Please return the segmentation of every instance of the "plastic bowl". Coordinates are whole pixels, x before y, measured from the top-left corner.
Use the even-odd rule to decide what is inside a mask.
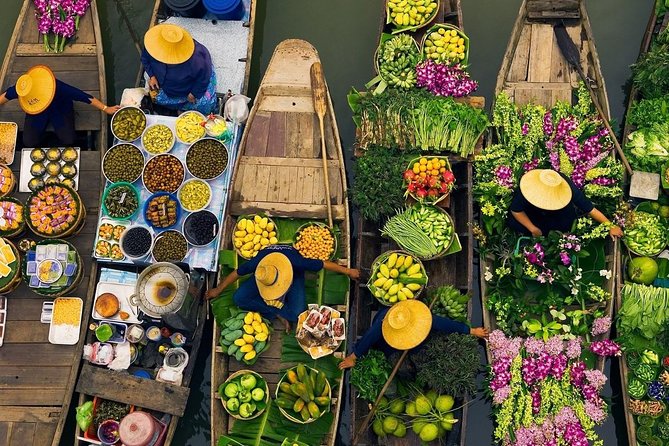
[[[119,427],[120,424],[117,420],[109,419],[104,421],[100,424],[98,428],[97,435],[101,443],[105,446],[109,446],[117,444],[120,440]]]
[[[119,109],[112,117],[110,127],[113,135],[116,140],[126,142],[130,142],[135,141],[141,137],[146,127],[147,120],[146,115],[139,107],[130,106],[126,106]],[[131,140],[119,138],[117,134],[114,131],[114,121],[119,114],[128,113],[123,110],[129,110],[134,109],[143,116],[144,120],[144,127],[137,137]]]
[[[140,206],[140,197],[139,192],[136,187],[132,184],[127,182],[118,182],[112,184],[106,188],[103,194],[102,201],[102,209],[104,214],[110,218],[114,220],[129,220],[133,219],[137,212]],[[121,217],[112,217],[109,213],[106,204],[106,199],[110,191],[116,187],[120,186],[126,186],[132,190],[137,200],[138,205],[133,213],[127,216]]]
[[[206,137],[198,140],[191,144],[187,151],[184,163],[187,171],[192,177],[204,180],[210,181],[218,178],[222,175],[228,170],[230,162],[230,153],[226,145],[221,141],[214,138]],[[217,175],[213,177],[209,178],[204,178],[194,174],[190,169],[188,165],[188,155],[191,151],[195,145],[205,140],[209,140],[213,141],[217,143],[222,147],[225,152],[226,156],[226,165],[224,169]]]
[[[210,137],[217,138],[224,134],[227,129],[227,122],[223,116],[216,114],[214,115],[210,115],[207,119],[204,126],[206,135]],[[221,121],[226,123],[225,129],[221,132],[213,132],[211,129],[216,122],[217,121]]]
[[[106,160],[110,153],[112,153],[117,147],[127,145],[133,146],[136,151],[142,158],[144,164],[146,161],[143,154],[141,149],[137,145],[126,142],[122,142],[111,147],[105,154],[103,158],[102,164],[102,168],[103,174],[106,180],[111,183],[115,183],[108,177],[104,168]],[[142,175],[143,169],[132,181],[128,180],[128,182],[133,183],[137,181]]]
[[[145,189],[152,193],[160,192],[162,191],[158,191],[152,190],[146,186],[145,180],[145,176],[148,168],[151,162],[161,157],[168,157],[172,158],[177,161],[181,164],[183,170],[183,174],[180,179],[179,184],[174,190],[168,191],[163,191],[166,192],[173,193],[177,191],[184,181],[186,173],[186,168],[185,163],[175,156],[170,154],[162,154],[156,155],[149,159],[145,164],[141,174],[142,178],[142,183]]]
[[[204,209],[208,207],[212,200],[213,192],[209,183],[205,180],[197,178],[191,178],[183,183],[179,189],[177,193],[179,200],[180,204],[184,211],[191,212],[196,212]],[[207,188],[209,192],[209,198],[204,206],[198,208],[190,209],[184,206],[181,195],[183,189],[190,183],[195,183],[195,182],[204,184]]]
[[[145,202],[143,207],[143,211],[144,219],[146,223],[149,227],[154,229],[160,231],[166,230],[174,227],[177,223],[181,217],[181,213],[182,209],[178,199],[176,195],[171,193],[165,192],[156,192],[149,197]],[[169,196],[171,200],[176,201],[176,219],[174,223],[168,226],[164,227],[155,226],[147,217],[147,213],[149,206],[150,201],[161,196]]]
[[[176,136],[174,130],[167,125],[166,124],[156,123],[145,128],[145,129],[141,137],[142,146],[147,153],[151,156],[157,155],[170,152],[175,145],[176,141]],[[170,132],[172,136],[171,143],[167,149],[161,152],[153,152],[149,151],[146,147],[145,139],[147,134],[151,129],[156,127],[163,127],[167,128]]]
[[[128,259],[133,260],[138,260],[143,258],[147,256],[152,251],[153,245],[153,235],[148,227],[141,225],[132,225],[127,228],[122,234],[119,241],[119,245],[122,252]],[[124,242],[128,233],[135,228],[141,228],[147,231],[151,239],[151,242],[146,252],[141,255],[137,256],[129,255],[129,253],[125,251],[124,246]]]

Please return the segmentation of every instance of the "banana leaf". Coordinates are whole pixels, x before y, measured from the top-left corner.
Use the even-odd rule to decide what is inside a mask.
[[[298,343],[294,335],[285,336],[284,334],[282,343],[281,358],[282,364],[292,364],[302,363],[308,366],[316,369],[324,373],[334,390],[338,381],[342,375],[342,371],[338,368],[339,360],[332,355],[330,355],[314,360],[306,353],[302,349]]]
[[[295,440],[314,445],[321,444],[323,438],[329,433],[334,417],[332,413],[328,412],[314,422],[304,425],[293,423],[281,415],[274,401],[270,400],[266,411],[259,418],[244,421],[238,420],[234,422],[229,435],[221,436],[218,441],[218,446],[275,446],[280,444],[284,439]]]
[[[221,325],[235,313],[237,308],[232,299],[234,293],[239,286],[239,281],[226,288],[217,298],[212,299],[211,304],[212,312],[218,324]],[[236,253],[231,250],[222,250],[219,252],[220,280],[238,268],[239,264],[239,259]]]

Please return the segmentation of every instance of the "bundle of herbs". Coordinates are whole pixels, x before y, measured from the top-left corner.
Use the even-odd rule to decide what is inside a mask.
[[[414,155],[395,148],[387,148],[375,146],[370,146],[361,157],[357,158],[354,167],[354,175],[355,181],[350,190],[351,201],[358,207],[361,214],[365,219],[380,222],[384,217],[394,214],[396,209],[405,205],[403,173],[407,164]]]
[[[657,98],[669,93],[669,29],[664,29],[657,37],[651,48],[636,64],[632,65],[633,77],[633,84],[640,92],[645,99]]]
[[[351,371],[350,382],[358,391],[360,398],[370,401],[374,401],[377,397],[389,377],[392,367],[385,355],[381,351],[375,350],[371,350],[362,358],[358,359]]]
[[[416,368],[416,381],[419,385],[432,388],[439,393],[449,394],[457,397],[476,394],[476,376],[480,369],[480,360],[477,340],[473,336],[456,333],[445,334],[437,333],[430,336],[423,346],[410,356]]]

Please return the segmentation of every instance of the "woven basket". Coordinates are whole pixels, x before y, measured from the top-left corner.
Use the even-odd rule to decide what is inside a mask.
[[[450,240],[442,251],[434,256],[426,257],[419,256],[410,251],[410,254],[414,257],[420,259],[418,260],[426,261],[438,259],[443,257],[447,254],[453,243],[455,239],[455,227],[453,219],[449,213],[444,209],[442,207],[428,204],[422,204],[422,206],[426,206],[431,207],[435,209],[439,212],[444,214],[447,218],[451,225],[452,229]]]
[[[298,234],[304,229],[311,226],[317,226],[322,227],[328,229],[330,233],[334,240],[333,250],[328,260],[332,260],[336,257],[338,250],[338,240],[337,236],[332,228],[325,224],[321,222],[307,222],[299,227],[295,233],[293,237],[293,242],[292,246],[297,249],[296,247],[297,239]]]
[[[50,185],[46,185],[42,188],[38,189],[29,196],[24,207],[24,217],[26,224],[34,234],[46,239],[62,239],[79,233],[85,224],[87,212],[86,211],[85,206],[78,192],[68,186],[61,184],[57,185],[67,190],[72,196],[78,206],[78,210],[75,222],[65,231],[55,234],[43,234],[31,225],[30,220],[30,202],[33,196],[37,195],[42,190],[46,187],[50,187]]]
[[[21,259],[20,254],[14,243],[7,239],[4,239],[5,243],[7,243],[11,248],[16,258],[17,265],[16,266],[16,270],[14,271],[14,275],[5,285],[0,288],[0,295],[4,295],[9,293],[16,289],[20,285],[22,276],[21,271]]]
[[[274,231],[276,232],[276,236],[277,240],[280,240],[280,235],[277,227],[275,222],[268,216],[262,213],[255,214],[241,215],[236,219],[234,230],[230,232],[232,233],[231,240],[231,244],[238,255],[242,258],[249,260],[249,258],[244,257],[241,252],[241,249],[236,247],[234,244],[234,239],[235,235],[234,234],[237,229],[237,223],[242,219],[248,219],[253,220],[253,218],[256,214],[262,218],[268,218],[268,223],[270,222],[274,224]],[[266,246],[272,246],[271,245]]]
[[[75,251],[77,255],[76,259],[77,263],[77,272],[75,277],[71,284],[68,286],[59,290],[49,291],[51,288],[36,288],[28,287],[34,292],[39,295],[49,297],[60,297],[74,292],[82,280],[84,273],[84,268],[83,261],[75,247],[70,243],[61,239],[47,239],[38,243],[38,245],[51,244],[65,244]],[[24,281],[29,287],[29,280],[26,272],[28,255],[24,255],[21,264],[21,271]]]
[[[254,375],[257,379],[261,379],[264,383],[265,398],[264,399],[265,404],[268,404],[270,396],[267,381],[259,374],[251,370],[240,370],[233,373],[225,380],[223,384],[229,383],[236,379],[236,378],[249,373]],[[245,418],[240,416],[238,413],[234,413],[228,410],[226,403],[225,396],[219,394],[221,403],[223,407],[229,415],[238,420],[250,420],[256,418],[262,414],[267,408],[267,406],[259,410],[254,414],[250,417]]]
[[[668,247],[664,246],[656,252],[652,253],[645,253],[645,254],[637,252],[630,248],[628,244],[625,235],[621,239],[627,250],[631,253],[637,256],[644,257],[654,257],[658,255]],[[652,212],[643,210],[639,210],[639,212],[643,212],[651,214],[655,214]],[[640,205],[636,206],[635,210],[636,212]],[[665,235],[668,233],[665,229]]]
[[[389,34],[382,34],[380,40],[379,44],[376,49],[374,55],[374,67],[377,74],[382,77],[380,73],[379,61],[380,51],[385,42],[396,36]],[[412,37],[415,47],[418,54],[420,60],[421,50],[416,40]]]
[[[418,25],[398,25],[393,22],[393,18],[391,16],[391,11],[388,3],[386,0],[386,23],[391,24],[396,28],[391,32],[394,34],[399,33],[405,31],[415,31],[428,25],[434,20],[440,9],[440,0],[435,0],[436,6],[432,13],[422,24]]]
[[[407,170],[412,170],[414,164],[418,162],[422,158],[445,160],[446,164],[444,167],[448,170],[452,172],[451,164],[447,156],[430,156],[432,157],[424,156],[413,158],[407,166]],[[416,201],[420,203],[430,204],[435,205],[446,199],[450,195],[450,191],[440,196],[434,201],[429,201],[424,198],[422,199],[418,198],[415,193],[411,193],[407,191],[408,195],[412,197]]]
[[[426,60],[424,49],[425,51],[425,43],[431,33],[439,30],[440,28],[448,30],[455,30],[458,34],[459,37],[464,39],[465,51],[465,55],[464,59],[456,61],[452,61],[448,64],[454,64],[459,63],[463,68],[468,66],[469,53],[470,45],[469,39],[465,33],[458,27],[453,25],[447,24],[434,24],[425,34],[421,40],[420,48],[421,56],[421,60]],[[439,60],[435,60],[435,62],[440,63],[445,63],[446,61]]]
[[[308,424],[313,422],[318,419],[311,417],[305,421],[300,418],[297,418],[285,409],[279,406],[277,406],[284,417],[291,421],[295,423],[302,424]],[[286,371],[282,377],[277,384],[275,394],[275,398],[278,398],[278,394],[280,389],[280,386],[286,379],[288,371],[297,369],[293,367]],[[328,390],[328,396],[331,401],[332,395],[332,387],[326,376],[326,386]],[[305,366],[308,372],[315,371],[318,373],[324,373],[308,366]],[[326,412],[331,409],[328,407],[321,411],[321,416]]]
[[[379,271],[380,265],[386,261],[391,254],[395,253],[400,255],[413,257],[415,263],[420,265],[422,274],[427,278],[426,270],[421,260],[407,251],[397,250],[390,250],[392,251],[387,251],[379,255],[373,262],[371,268],[372,273],[367,283],[367,287],[373,295],[377,288],[373,284],[377,277],[376,276]],[[414,296],[413,299],[417,299],[427,285],[427,279],[426,283],[422,285],[420,289],[413,292]],[[394,303],[387,302],[380,298],[375,297],[379,303],[385,306],[392,306]]]
[[[4,194],[0,193],[0,197],[4,197],[9,195],[16,191],[18,184],[17,180],[16,182],[16,177],[9,167],[10,166],[0,164],[0,170],[5,169],[9,170],[10,174],[10,185],[11,183],[9,190],[5,193]]]

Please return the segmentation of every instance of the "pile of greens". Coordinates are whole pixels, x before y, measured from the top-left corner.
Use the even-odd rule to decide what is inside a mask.
[[[375,350],[371,350],[362,358],[358,359],[350,374],[350,382],[358,391],[360,398],[370,401],[374,401],[385,384],[390,374],[392,368],[390,363],[382,352]]]
[[[480,369],[480,360],[477,340],[473,336],[456,333],[444,334],[432,334],[422,347],[415,352],[411,354],[411,359],[416,368],[416,383],[424,387],[430,387],[439,393],[445,393],[456,397],[476,394],[476,376]]]
[[[622,289],[622,305],[618,315],[618,327],[621,333],[641,335],[648,340],[655,340],[669,322],[669,289],[630,283],[626,283]]]
[[[649,99],[660,97],[669,93],[669,28],[660,33],[653,43],[650,50],[644,55],[640,59],[636,64],[632,65],[633,79],[633,84],[640,92],[644,98]]]

